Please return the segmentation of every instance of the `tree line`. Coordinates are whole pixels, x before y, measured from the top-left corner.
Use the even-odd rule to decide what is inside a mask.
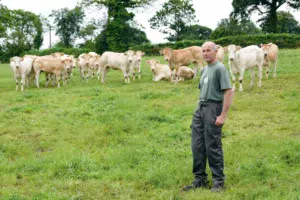
[[[54,31],[60,39],[59,42],[49,47],[71,48],[78,47],[101,53],[108,50],[122,52],[133,46],[150,43],[146,36],[142,26],[135,21],[136,13],[135,11],[139,9],[145,12],[152,6],[159,2],[156,0],[82,0],[78,1],[77,5],[74,9],[64,8],[55,10],[48,16],[37,15],[31,12],[20,10],[12,10],[7,8],[0,0],[0,60],[6,60],[12,56],[19,55],[30,50],[39,50],[43,43],[43,32]],[[228,36],[261,34],[264,33],[281,33],[300,34],[300,26],[298,22],[290,12],[278,11],[281,6],[287,6],[295,10],[300,10],[300,0],[232,0],[233,11],[228,18],[220,20],[215,31],[209,28],[201,25],[198,22],[192,0],[166,0],[162,6],[149,20],[151,28],[159,31],[165,34],[168,41],[175,42],[189,40],[200,40],[215,39]],[[250,20],[250,15],[257,11],[261,17],[258,21],[260,22],[260,27],[256,27],[254,23]],[[88,17],[92,11],[99,17],[87,20]]]

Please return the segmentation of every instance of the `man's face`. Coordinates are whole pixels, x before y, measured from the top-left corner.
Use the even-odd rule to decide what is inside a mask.
[[[211,62],[215,61],[217,53],[217,50],[212,49],[214,48],[214,45],[209,44],[205,44],[202,48],[203,57],[207,63],[211,63]]]

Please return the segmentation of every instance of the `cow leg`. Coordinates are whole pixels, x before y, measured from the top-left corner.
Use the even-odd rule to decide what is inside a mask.
[[[200,70],[201,68],[202,67],[200,63],[196,62],[194,64],[194,74],[193,78],[196,78],[199,68]]]
[[[259,82],[258,83],[258,87],[261,87],[262,83],[261,80],[262,78],[263,64],[262,62],[259,66],[258,64],[258,76]]]
[[[277,66],[277,58],[274,62],[274,70],[273,77],[276,78],[276,74]]]
[[[24,89],[25,79],[26,78],[24,73],[23,75],[22,73],[21,78],[21,83],[20,81],[21,87],[21,91],[25,90]]]
[[[232,82],[233,88],[232,86],[232,91],[235,91],[236,89],[236,77],[234,73],[233,73],[231,68],[231,64],[229,63],[230,74],[231,76]]]
[[[141,66],[139,66],[138,69],[138,75],[140,81],[141,78]]]
[[[243,90],[242,84],[244,73],[245,68],[242,66],[241,65],[239,80],[239,91],[242,92]]]
[[[18,79],[17,75],[14,75],[14,77],[16,84],[16,92],[18,89]],[[15,71],[15,73],[16,73],[16,72]]]
[[[36,71],[35,74],[35,80],[37,88],[39,88],[39,79],[40,71]]]
[[[266,78],[270,77],[269,76],[270,66],[270,62],[268,61],[266,61]]]
[[[55,73],[56,77],[57,87],[60,88],[60,71],[56,71]]]
[[[102,70],[102,83],[106,82],[105,81],[105,78],[107,73],[109,69],[108,67],[104,67]]]
[[[251,70],[251,79],[250,88],[254,85],[255,71],[253,67]]]

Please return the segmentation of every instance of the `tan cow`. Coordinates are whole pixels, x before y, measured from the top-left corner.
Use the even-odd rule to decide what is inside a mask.
[[[194,76],[194,70],[190,68],[185,66],[181,66],[178,71],[179,82],[180,81],[184,81],[186,79],[192,79]]]
[[[63,61],[60,57],[56,57],[45,56],[41,57],[40,57],[34,60],[33,64],[33,68],[35,73],[36,84],[39,89],[39,76],[41,71],[43,71],[46,73],[54,73],[56,76],[57,83],[57,87],[60,87],[60,77],[61,73],[65,74],[64,71],[67,71],[72,68],[72,60],[68,59],[64,59]],[[63,80],[65,80],[67,78],[63,76]]]
[[[165,48],[160,51],[160,55],[164,55],[164,59],[169,62],[169,66],[173,71],[175,68],[175,81],[177,84],[178,80],[178,73],[179,67],[183,66],[187,66],[191,64],[194,64],[194,76],[195,78],[198,70],[203,68],[204,64],[204,62],[202,54],[202,48],[197,46],[193,46],[187,48],[175,50],[169,48]],[[173,81],[173,77],[172,75],[172,80],[170,81]]]
[[[273,77],[276,78],[277,61],[278,59],[278,46],[276,44],[270,43],[268,44],[262,44],[260,45],[264,53],[264,66],[266,66],[266,79],[267,77],[268,79],[270,66],[273,62],[274,68],[274,70]]]
[[[82,79],[86,81],[87,82],[90,75],[91,74],[89,66],[90,60],[90,55],[85,53],[84,53],[80,55],[79,54],[78,61],[78,65],[79,69]]]

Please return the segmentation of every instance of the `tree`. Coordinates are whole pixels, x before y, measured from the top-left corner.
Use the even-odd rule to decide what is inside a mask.
[[[210,37],[213,39],[217,39],[222,37],[238,35],[246,35],[246,34],[250,35],[262,33],[260,32],[262,31],[258,29],[253,22],[247,19],[244,19],[240,21],[231,17],[229,18],[221,19],[221,20],[218,24],[217,28],[213,31]]]
[[[96,41],[96,47],[98,54],[106,50],[117,51],[126,51],[132,44],[132,39],[133,35],[132,30],[133,28],[138,29],[132,26],[133,21],[134,17],[134,13],[128,11],[128,9],[133,9],[147,5],[149,5],[158,0],[82,0],[82,4],[86,6],[90,6],[94,5],[99,8],[103,8],[103,7],[107,9],[107,20],[102,33],[97,36]]]
[[[184,26],[181,32],[175,37],[170,36],[167,38],[169,41],[173,41],[190,40],[207,40],[209,37],[212,31],[210,28],[204,26],[196,25],[191,25],[189,26]]]
[[[258,20],[264,22],[264,30],[268,33],[277,33],[277,25],[278,21],[277,12],[278,9],[285,4],[290,7],[294,9],[300,9],[300,1],[298,0],[250,0],[252,1],[246,0],[233,0],[232,4],[234,9],[232,13],[231,12],[231,16],[236,17],[238,16],[242,18],[248,18],[249,14],[252,14],[253,12],[258,11],[261,16],[263,17]]]
[[[80,32],[81,25],[83,22],[84,14],[83,10],[79,7],[78,6],[71,10],[67,9],[69,8],[65,8],[58,10],[53,10],[51,15],[49,16],[54,18],[54,22],[56,23],[56,33],[60,38],[64,46],[68,48],[72,47],[72,44],[78,36],[79,30]]]
[[[194,20],[196,19],[195,11],[191,2],[191,0],[169,0],[169,1],[163,4],[163,8],[159,11],[149,20],[152,29],[157,29],[161,32],[170,36],[166,39],[168,39],[172,41],[176,41],[180,40],[180,35],[184,33],[185,29],[187,28],[187,24],[190,24],[198,21]]]
[[[278,33],[285,33],[296,34],[300,34],[300,26],[298,22],[291,13],[283,11],[278,11],[280,12],[277,12],[278,19],[277,28]],[[261,24],[262,29],[263,31],[265,27],[264,24]]]

